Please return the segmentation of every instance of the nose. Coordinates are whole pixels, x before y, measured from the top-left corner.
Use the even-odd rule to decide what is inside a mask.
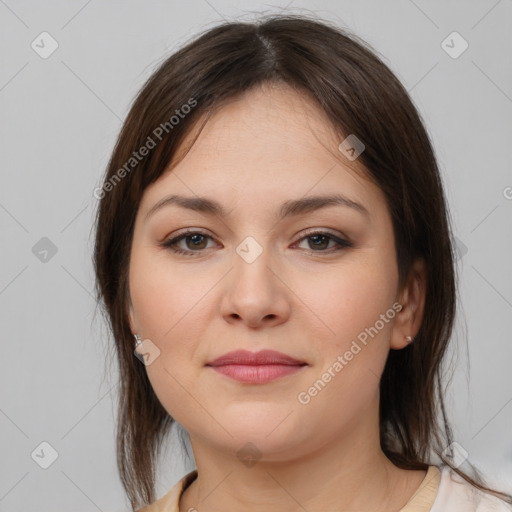
[[[275,326],[287,321],[290,315],[290,294],[292,293],[277,270],[271,267],[272,263],[265,250],[254,261],[248,262],[237,254],[234,258],[233,268],[227,277],[225,284],[226,288],[222,305],[222,314],[226,322],[243,324],[253,329],[268,326]]]

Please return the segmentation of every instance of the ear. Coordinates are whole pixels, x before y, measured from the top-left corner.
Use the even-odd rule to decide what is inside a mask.
[[[402,308],[396,316],[393,327],[390,348],[398,350],[403,348],[414,341],[407,341],[406,336],[415,337],[419,330],[422,322],[426,295],[426,265],[423,258],[418,258],[413,265],[407,282],[398,299],[398,301]]]

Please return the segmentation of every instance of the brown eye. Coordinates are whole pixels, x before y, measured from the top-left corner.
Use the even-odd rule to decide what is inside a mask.
[[[354,246],[353,244],[343,239],[337,237],[329,233],[325,232],[316,232],[308,234],[300,240],[308,240],[308,249],[312,252],[327,252],[329,253],[341,250],[341,249]],[[329,247],[329,242],[334,242],[334,246]]]
[[[177,237],[171,239],[164,242],[161,246],[171,250],[176,253],[181,254],[201,253],[203,249],[207,248],[208,239],[212,239],[212,237],[202,232],[191,231],[182,234]],[[180,242],[184,242],[184,247],[177,246]]]
[[[310,243],[310,247],[313,248],[320,249],[327,248],[329,244],[329,242],[334,240],[332,238],[325,235],[312,235],[314,236],[309,236],[307,237],[308,241],[312,243],[313,245]]]
[[[188,235],[182,238],[185,240],[185,244],[189,248],[195,249],[199,249],[206,248],[204,247],[208,244],[205,244],[206,237],[203,235],[199,234],[196,234],[192,235]],[[189,239],[191,243],[189,246],[187,243]]]

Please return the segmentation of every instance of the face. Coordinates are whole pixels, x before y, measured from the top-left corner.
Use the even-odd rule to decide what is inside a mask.
[[[378,384],[390,347],[394,349],[392,338],[397,313],[398,274],[391,219],[382,190],[347,167],[359,161],[349,162],[338,149],[341,140],[333,134],[322,111],[305,97],[282,85],[255,89],[215,112],[185,158],[145,190],[136,219],[129,272],[131,330],[158,348],[160,355],[145,367],[152,387],[166,411],[196,439],[232,454],[250,440],[269,461],[307,453],[337,437],[350,434],[378,403]],[[307,364],[286,375],[266,382],[240,382],[205,365],[223,354],[240,349],[255,352],[266,349],[278,351]],[[170,195],[207,198],[220,204],[225,213],[195,210],[171,202],[149,213],[153,206]],[[318,208],[290,209],[281,217],[283,203],[332,194],[343,196],[361,207],[331,203]],[[175,241],[187,230],[194,232]]]

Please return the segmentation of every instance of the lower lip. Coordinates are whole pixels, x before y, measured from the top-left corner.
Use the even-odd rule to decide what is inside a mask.
[[[238,381],[248,383],[265,383],[297,372],[307,365],[284,365],[280,364],[260,365],[234,365],[212,366],[211,368],[220,373]]]

